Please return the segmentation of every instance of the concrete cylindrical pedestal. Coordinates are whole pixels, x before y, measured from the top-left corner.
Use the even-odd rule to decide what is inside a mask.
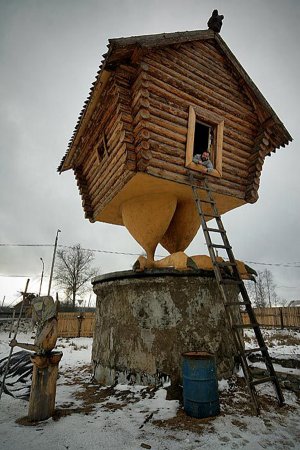
[[[231,376],[234,365],[234,357],[236,353],[230,329],[225,320],[225,311],[216,280],[211,272],[195,271],[178,271],[170,269],[168,270],[150,270],[139,273],[131,271],[108,274],[93,279],[94,292],[97,296],[96,322],[93,346],[93,361],[96,380],[104,384],[134,381],[140,384],[158,384],[168,376],[175,383],[182,383],[181,366],[181,354],[190,351],[205,351],[215,354],[219,378]],[[233,301],[238,301],[238,290],[235,286],[226,287]],[[240,321],[239,308],[234,312],[236,321]]]
[[[28,420],[32,422],[45,420],[52,416],[54,412],[55,406],[56,389],[58,370],[58,366],[63,354],[62,352],[51,352],[49,355],[43,355],[33,354],[31,358],[33,365],[33,370],[32,383],[29,402],[28,416]]]

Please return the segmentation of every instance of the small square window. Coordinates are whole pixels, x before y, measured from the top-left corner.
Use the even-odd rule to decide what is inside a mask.
[[[95,146],[96,150],[96,154],[99,165],[101,163],[105,156],[108,156],[107,143],[105,133],[104,133],[99,143]]]
[[[193,161],[206,151],[210,152],[210,159],[214,168],[209,171],[209,175],[217,177],[222,177],[222,152],[224,119],[223,118],[201,108],[189,106],[189,116],[187,140],[186,151],[186,167],[199,172],[206,173],[208,169],[204,166]]]
[[[97,147],[97,157],[99,164],[103,160],[105,153],[103,142],[101,142]]]

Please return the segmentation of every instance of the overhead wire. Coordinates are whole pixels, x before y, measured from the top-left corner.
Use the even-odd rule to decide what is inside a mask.
[[[279,267],[296,268],[300,268],[300,262],[275,263],[260,262],[254,261],[250,261],[244,260],[248,264],[261,265]],[[122,252],[114,251],[99,249],[94,249],[82,248],[82,250],[92,251],[92,252],[108,254],[112,254],[130,256],[142,256],[143,252],[138,253]],[[14,244],[0,243],[0,247],[54,247],[54,244]],[[65,245],[59,244],[58,247],[63,248],[73,248],[74,246],[69,245]],[[14,275],[14,277],[22,277],[22,275]],[[164,257],[164,255],[155,255],[158,257]],[[1,276],[9,276],[7,275],[0,275]]]

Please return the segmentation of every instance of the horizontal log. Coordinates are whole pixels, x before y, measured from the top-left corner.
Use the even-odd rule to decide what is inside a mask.
[[[236,80],[232,76],[232,74],[230,74],[225,70],[223,65],[221,65],[216,61],[211,59],[209,55],[204,51],[202,49],[198,49],[194,46],[187,46],[181,49],[181,53],[186,55],[194,61],[198,63],[206,69],[211,71],[210,75],[213,76],[213,74],[222,78],[224,83],[231,85],[234,89],[239,90],[239,85]]]
[[[142,151],[143,150],[149,150],[150,148],[150,144],[148,140],[142,140],[136,147],[136,152],[138,153]]]
[[[105,202],[107,205],[107,198],[113,199],[117,195],[118,191],[117,189],[119,178],[123,177],[124,173],[128,172],[125,166],[125,161],[116,167],[114,171],[110,172],[106,178],[105,182],[100,185],[98,185],[95,197],[93,199],[93,203],[94,211],[96,212],[98,208],[99,204]]]
[[[180,126],[185,128],[186,131],[187,129],[188,123],[187,116],[185,119],[178,117],[177,113],[171,114],[163,110],[163,108],[158,108],[153,106],[153,102],[151,101],[149,109],[150,114],[155,117],[159,119],[162,119],[168,121],[172,123],[176,122],[176,124],[180,125]]]
[[[86,157],[85,161],[81,164],[82,168],[82,171],[85,177],[87,171],[89,171],[93,165],[98,164],[98,159],[97,152],[95,148],[91,149],[90,149],[89,153],[86,156]]]
[[[127,156],[127,148],[128,144],[119,142],[117,146],[113,149],[113,151],[102,160],[100,164],[96,165],[91,172],[85,175],[90,184],[90,188],[92,191],[92,187],[95,183],[95,179],[99,179],[102,183],[103,176],[104,177],[106,172],[111,170],[111,167],[114,167],[119,160],[120,160],[123,155],[125,160]]]
[[[117,129],[116,131],[112,133],[110,137],[107,141],[107,144],[108,152],[111,153],[112,149],[115,147],[118,142],[124,142],[125,136],[126,134],[124,130],[119,130]]]
[[[235,139],[233,139],[228,135],[226,127],[224,127],[223,142],[224,143],[231,145],[235,149],[235,153],[238,154],[243,157],[248,158],[252,153],[252,147],[244,144],[240,142]]]
[[[234,145],[232,145],[228,143],[223,141],[223,156],[226,155],[227,155],[228,158],[232,158],[236,161],[244,165],[246,164],[247,166],[248,162],[248,159],[250,155],[249,153],[242,152],[242,154],[237,154]]]
[[[223,164],[227,164],[228,166],[233,165],[234,167],[243,171],[247,174],[248,170],[248,165],[247,165],[245,160],[242,162],[241,162],[235,158],[235,155],[228,154],[228,152],[223,151],[222,154],[222,158]]]
[[[141,88],[132,91],[132,104],[131,102],[132,110],[134,110],[135,109],[139,101],[146,101],[149,97],[150,94],[149,93],[147,89],[141,87]]]
[[[163,71],[155,66],[155,62],[151,60],[151,65],[148,60],[148,72],[147,72],[149,81],[153,81],[153,77],[159,85],[162,86],[166,85],[171,86],[183,93],[186,93],[209,104],[219,108],[221,104],[223,109],[246,120],[255,120],[257,119],[251,110],[239,105],[230,99],[219,94],[215,91],[208,89],[201,85],[201,89],[199,89],[199,85],[186,77],[178,76],[175,79],[176,72],[168,69],[167,68]]]
[[[246,188],[245,187],[248,183],[248,179],[238,175],[236,175],[234,174],[232,168],[224,166],[223,165],[222,172],[222,176],[226,181],[231,182],[234,184],[235,188],[238,188],[242,190]]]
[[[117,192],[119,192],[133,176],[134,172],[125,169],[125,167],[122,167],[114,184],[110,186],[109,185],[109,190],[106,195],[102,196],[102,199],[95,210],[94,215],[94,220],[101,212],[110,202],[115,196]]]
[[[134,82],[131,87],[131,92],[136,92],[146,90],[147,92],[147,81],[145,76],[145,72],[141,69],[139,69],[139,72]]]
[[[213,187],[215,191],[221,194],[227,195],[241,199],[244,199],[245,195],[245,188],[244,186],[242,190],[239,186],[234,183],[233,183],[222,178],[214,178],[214,182],[210,182],[211,186],[213,183]]]
[[[165,169],[160,168],[149,165],[147,168],[146,172],[150,175],[152,175],[156,177],[164,179],[183,184],[188,184],[187,180],[187,176],[175,173],[173,171],[169,171]]]
[[[174,87],[164,83],[162,83],[155,79],[151,79],[149,82],[149,91],[162,96],[167,99],[172,103],[181,105],[186,107],[189,105],[195,107],[201,107],[216,114],[224,116],[226,126],[227,121],[234,127],[234,123],[241,123],[247,126],[248,122],[245,120],[238,117],[238,115],[231,114],[224,110],[221,110],[220,107],[216,107],[210,103],[208,104],[202,100],[194,97],[181,91]]]
[[[184,166],[186,160],[180,157],[177,157],[172,154],[165,152],[160,151],[153,149],[151,150],[152,154],[155,159],[163,161],[169,163],[175,164],[180,166]]]
[[[150,132],[141,126],[139,127],[137,127],[137,129],[135,133],[135,147],[137,148],[140,143],[144,141],[146,141],[150,139]]]
[[[161,153],[165,153],[169,155],[173,155],[175,157],[182,158],[180,159],[185,160],[186,154],[186,152],[184,148],[180,149],[181,148],[177,148],[172,145],[172,142],[169,144],[160,140],[159,141],[155,139],[151,138],[149,141],[151,148],[152,149],[156,151]]]
[[[99,116],[97,123],[91,123],[91,125],[85,133],[86,137],[86,141],[84,146],[81,150],[81,152],[77,160],[79,165],[84,160],[87,153],[91,147],[94,147],[95,143],[99,140],[99,136],[103,133],[103,129],[106,125],[114,111],[116,107],[116,103],[112,100],[105,112],[104,110],[102,115]]]
[[[87,159],[88,160],[83,161],[82,165],[83,169],[84,176],[87,177],[90,171],[92,171],[94,167],[97,167],[101,161],[99,157],[98,151],[99,150],[95,147],[91,152],[92,157]],[[106,156],[105,154],[104,157]]]
[[[200,53],[205,53],[214,62],[218,60],[221,65],[224,66],[226,62],[226,61],[224,57],[220,52],[218,48],[218,51],[215,46],[216,45],[214,41],[210,41],[210,42],[206,41],[200,43],[196,41],[193,42],[195,48],[200,50],[202,52]]]
[[[245,134],[238,131],[228,126],[226,128],[226,133],[223,134],[225,134],[238,142],[239,142],[248,146],[251,148],[253,148],[254,144],[254,136],[246,136]]]
[[[150,111],[152,107],[155,110],[160,110],[164,113],[167,113],[173,116],[175,115],[179,118],[187,123],[188,119],[188,108],[186,107],[181,107],[177,105],[172,104],[165,99],[166,98],[160,97],[158,96],[153,93],[151,93],[149,103],[149,105]]]
[[[142,68],[149,73],[153,73],[163,81],[170,82],[174,85],[178,85],[180,88],[185,90],[192,89],[199,91],[199,86],[201,86],[201,92],[205,93],[209,96],[213,97],[223,104],[227,104],[236,110],[241,112],[241,114],[252,114],[256,121],[256,116],[253,112],[253,108],[243,99],[242,102],[238,97],[237,92],[232,93],[223,88],[220,88],[212,82],[208,83],[202,78],[195,80],[192,72],[188,74],[186,69],[180,71],[180,66],[178,65],[174,68],[168,66],[168,59],[161,57],[157,62],[157,54],[154,58],[147,57],[147,64],[143,64]]]
[[[223,176],[224,178],[225,176],[225,172],[229,172],[233,174],[241,177],[245,179],[247,179],[248,175],[248,167],[245,166],[241,168],[242,167],[237,166],[235,161],[231,159],[229,161],[228,159],[223,157],[222,160],[222,170],[224,171]]]
[[[133,122],[133,126],[137,125],[138,122],[142,120],[149,120],[150,118],[150,114],[149,110],[143,108],[138,111],[138,112],[134,117]]]
[[[182,152],[185,154],[186,145],[185,143],[177,142],[175,140],[164,135],[162,135],[152,130],[151,132],[151,136],[150,140],[159,143],[157,144],[165,145],[165,144],[175,149],[173,150],[177,152]]]
[[[115,115],[111,118],[110,122],[104,131],[106,141],[107,145],[111,140],[115,133],[119,133],[123,131],[124,131],[123,126],[123,122],[121,122],[120,117],[119,115]]]
[[[140,150],[137,154],[137,159],[144,159],[149,161],[153,158],[153,154],[151,150],[147,149],[140,149]]]
[[[186,135],[180,134],[179,133],[174,131],[167,128],[167,124],[163,123],[164,126],[159,126],[158,124],[154,123],[154,119],[152,119],[152,121],[147,123],[146,126],[149,131],[154,133],[159,134],[177,142],[184,143],[185,145],[186,141]]]
[[[179,165],[169,162],[164,161],[153,157],[151,160],[149,165],[152,167],[155,167],[167,170],[169,172],[171,172],[179,174],[186,175],[187,171],[187,170],[183,165]]]
[[[94,179],[94,183],[90,187],[90,193],[92,201],[92,205],[95,210],[97,208],[97,204],[100,200],[102,195],[104,195],[114,183],[118,177],[121,173],[121,167],[124,171],[126,160],[126,153],[124,152],[122,156],[118,158],[115,158],[113,163],[106,167],[106,169],[102,176],[98,176]]]
[[[152,124],[156,124],[160,126],[161,128],[166,129],[172,131],[177,134],[183,136],[183,142],[187,141],[186,140],[187,132],[187,124],[184,126],[178,125],[176,122],[164,119],[155,115],[152,115],[150,120],[149,123]]]

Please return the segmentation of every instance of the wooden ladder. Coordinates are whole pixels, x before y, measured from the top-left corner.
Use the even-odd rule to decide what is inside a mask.
[[[251,398],[255,413],[259,414],[260,411],[256,386],[261,384],[270,382],[272,383],[280,406],[284,405],[284,397],[265,342],[259,325],[256,319],[247,290],[238,270],[236,261],[219,213],[211,191],[205,178],[201,189],[204,193],[204,199],[200,199],[197,188],[194,184],[193,175],[190,173],[190,180],[198,212],[201,219],[201,223],[206,242],[213,265],[215,275],[224,305],[227,320],[231,328],[234,342],[241,364],[245,379]],[[247,360],[247,355],[260,351],[266,367],[267,377],[254,379]],[[257,343],[257,347],[249,350],[245,350],[241,335],[241,330],[246,328],[253,329]],[[243,307],[249,318],[249,324],[236,323],[233,314],[233,310],[238,306],[239,308]],[[230,285],[236,285],[241,295],[242,301],[238,301],[232,302],[224,287]],[[217,259],[217,253],[218,249],[224,250],[227,255],[228,261],[219,262]],[[212,242],[211,234],[221,236],[222,244]],[[207,220],[215,219],[217,226],[216,228],[207,226]],[[233,275],[229,278],[224,273],[229,269]],[[203,211],[205,207],[208,212]]]

